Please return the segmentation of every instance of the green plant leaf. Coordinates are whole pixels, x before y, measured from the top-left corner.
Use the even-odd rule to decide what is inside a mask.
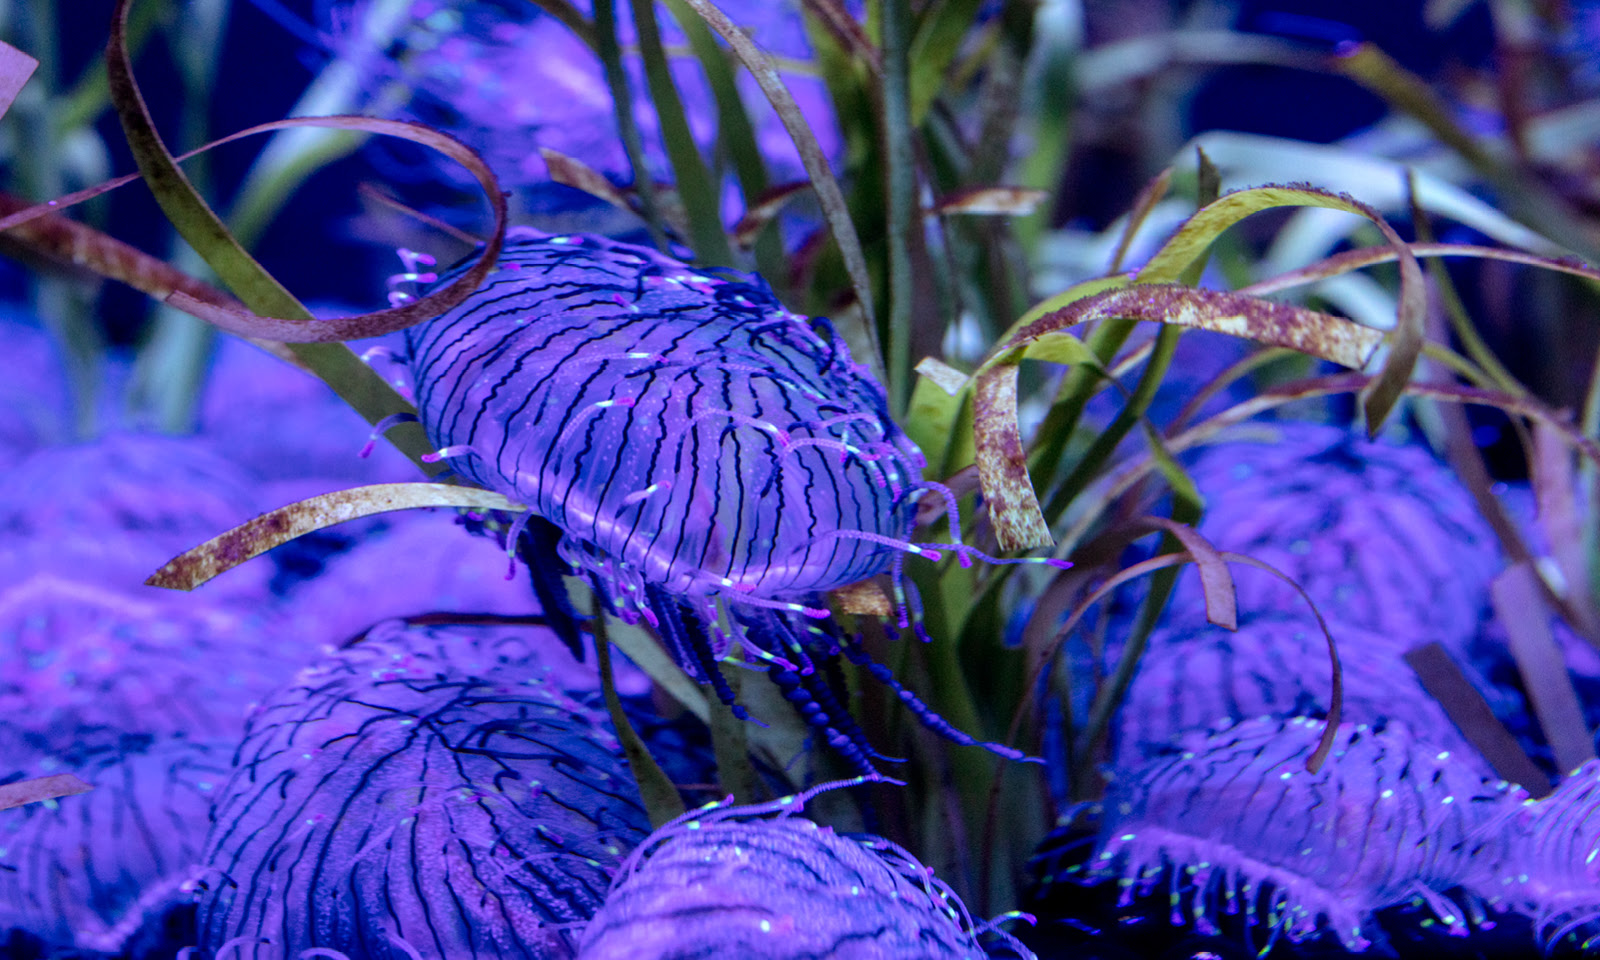
[[[616,690],[607,625],[607,614],[602,600],[596,595],[593,599],[593,614],[589,622],[595,640],[603,698],[617,736],[637,785],[653,827],[658,828],[684,813],[686,808],[676,787],[660,767],[630,722]]]

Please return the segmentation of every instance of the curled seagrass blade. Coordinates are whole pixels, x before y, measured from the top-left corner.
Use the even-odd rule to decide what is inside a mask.
[[[316,496],[273,510],[221,534],[173,558],[145,581],[147,585],[188,591],[277,546],[311,532],[346,521],[381,513],[416,508],[441,506],[522,512],[527,509],[502,495],[476,488],[428,483],[390,483],[358,487]]]

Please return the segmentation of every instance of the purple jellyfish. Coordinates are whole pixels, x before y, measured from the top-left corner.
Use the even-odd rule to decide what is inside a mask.
[[[613,869],[648,832],[648,820],[603,713],[545,681],[541,658],[551,639],[539,630],[409,627],[390,621],[302,674],[255,714],[218,803],[204,858],[209,869],[199,915],[200,944],[217,956],[236,948],[240,960],[320,955],[397,960],[420,957],[570,957],[579,928],[600,906]]]
[[[1508,837],[1497,860],[1491,860],[1469,886],[1492,902],[1529,915],[1550,949],[1570,934],[1584,931],[1590,935],[1581,941],[1580,951],[1588,954],[1600,941],[1594,925],[1600,920],[1600,761],[1590,761],[1566,777],[1551,794],[1537,801],[1527,800],[1499,827]]]
[[[1406,639],[1411,645],[1435,639],[1461,653],[1486,611],[1489,583],[1501,564],[1496,541],[1462,484],[1425,449],[1363,440],[1343,429],[1300,422],[1250,425],[1279,435],[1275,441],[1229,442],[1207,449],[1193,465],[1192,474],[1208,505],[1199,530],[1220,548],[1246,554],[1270,563],[1302,585],[1330,620]],[[1296,610],[1304,603],[1293,589],[1264,571],[1234,567],[1241,611]],[[1174,599],[1174,619],[1199,620],[1201,607],[1197,583],[1185,576]]]
[[[1351,951],[1362,951],[1382,937],[1371,916],[1376,909],[1417,897],[1429,905],[1448,928],[1466,930],[1461,911],[1441,894],[1475,877],[1482,864],[1497,859],[1504,839],[1490,828],[1526,795],[1504,783],[1491,783],[1449,753],[1419,742],[1398,723],[1381,730],[1364,724],[1341,724],[1332,753],[1317,774],[1305,769],[1326,727],[1317,720],[1260,718],[1205,735],[1196,733],[1141,769],[1119,773],[1106,800],[1101,850],[1091,862],[1091,875],[1121,877],[1124,905],[1168,876],[1174,898],[1172,922],[1184,923],[1179,887],[1192,891],[1190,913],[1200,933],[1216,933],[1212,912],[1245,913],[1247,928],[1259,922],[1258,900],[1268,886],[1265,926],[1295,943],[1329,929]]]
[[[1153,634],[1120,712],[1118,766],[1125,769],[1166,751],[1187,732],[1266,715],[1324,717],[1331,693],[1331,673],[1324,634],[1312,616],[1262,612],[1242,615],[1237,633],[1217,627],[1164,627]],[[1491,771],[1401,659],[1408,645],[1405,640],[1338,623],[1331,625],[1341,657],[1344,689],[1342,720],[1377,726],[1396,721],[1412,731],[1417,740],[1450,753],[1486,777]]]
[[[470,299],[444,316],[406,331],[420,417],[430,437],[461,474],[528,506],[536,518],[531,535],[585,575],[621,618],[648,620],[681,666],[733,703],[716,663],[733,649],[763,665],[817,733],[862,771],[872,770],[872,750],[813,663],[813,656],[864,658],[855,643],[817,620],[821,593],[898,567],[904,552],[937,558],[939,551],[910,543],[919,492],[939,486],[920,480],[921,453],[889,416],[884,391],[850,356],[841,337],[820,335],[805,319],[787,311],[757,276],[693,269],[652,250],[591,236],[548,235],[528,230],[509,240],[497,271]],[[538,554],[529,563],[547,616],[564,608],[553,564]],[[932,729],[960,743],[975,744],[897,686],[896,691]]]
[[[198,742],[187,737],[132,734],[106,728],[79,728],[65,749],[38,734],[0,724],[0,782],[71,772],[95,788],[86,794],[0,811],[0,933],[20,928],[51,945],[118,955],[141,928],[174,906],[191,899],[186,887],[201,877],[200,853],[213,798],[226,781],[230,745]]]
[[[843,960],[975,960],[986,956],[965,906],[947,886],[899,846],[877,837],[842,835],[796,815],[806,798],[802,795],[747,808],[715,804],[689,812],[651,835],[626,861],[601,910],[583,932],[578,960],[666,960],[670,958],[720,956],[770,960],[828,957]],[[1005,938],[1016,956],[1033,957],[1019,943]]]

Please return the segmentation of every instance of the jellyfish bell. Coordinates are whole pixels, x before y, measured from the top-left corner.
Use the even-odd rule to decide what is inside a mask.
[[[200,946],[220,957],[233,944],[240,957],[261,960],[339,952],[352,959],[402,960],[409,956],[569,956],[577,928],[598,909],[614,868],[648,831],[648,820],[603,711],[562,688],[545,661],[554,639],[539,631],[488,628],[407,626],[391,620],[311,666],[254,714],[218,803],[204,858],[208,870],[198,916]]]
[[[980,929],[955,893],[901,847],[879,837],[840,834],[798,814],[814,791],[751,807],[716,803],[687,813],[653,833],[623,864],[602,908],[582,932],[578,960],[665,960],[672,957],[720,955],[777,960],[824,956],[848,960],[978,960],[989,955],[979,941]],[[1001,940],[1010,955],[1033,958],[1021,944],[1002,933]]]
[[[815,682],[814,660],[862,652],[826,623],[821,594],[890,571],[906,624],[900,560],[906,553],[934,559],[952,549],[966,562],[980,553],[964,545],[924,545],[911,542],[921,493],[945,493],[955,531],[954,497],[921,477],[923,455],[890,416],[885,393],[826,324],[788,312],[760,278],[725,270],[697,270],[650,249],[597,237],[522,230],[510,235],[495,273],[461,306],[407,331],[409,361],[421,420],[440,458],[460,474],[530,508],[507,532],[508,548],[516,548],[526,525],[549,549],[528,561],[547,616],[567,603],[549,571],[566,564],[583,575],[621,618],[650,623],[681,666],[745,716],[715,664],[726,654],[807,679],[784,689],[818,734],[861,771],[871,770],[872,751],[831,693]],[[905,702],[934,729],[959,743],[974,744],[913,697]]]

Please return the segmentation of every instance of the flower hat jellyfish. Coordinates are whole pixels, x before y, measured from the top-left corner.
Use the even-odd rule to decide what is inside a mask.
[[[578,928],[598,910],[614,869],[650,827],[605,713],[563,690],[544,655],[566,656],[546,631],[498,628],[408,627],[390,620],[302,673],[254,715],[217,805],[206,849],[207,874],[198,917],[200,946],[212,956],[266,959],[322,956],[364,960],[494,957],[557,958],[571,956]]]
[[[1120,877],[1125,905],[1169,876],[1173,924],[1183,923],[1188,912],[1200,933],[1215,934],[1214,911],[1245,914],[1246,930],[1264,921],[1272,936],[1299,942],[1328,929],[1351,951],[1361,951],[1382,939],[1373,911],[1419,897],[1449,930],[1467,932],[1462,913],[1442,893],[1478,878],[1485,864],[1498,862],[1505,839],[1495,826],[1526,797],[1520,789],[1486,779],[1449,752],[1418,741],[1399,723],[1380,730],[1365,724],[1340,724],[1331,754],[1315,774],[1305,768],[1326,730],[1321,720],[1262,717],[1206,733],[1195,730],[1167,755],[1117,777],[1105,802],[1101,850],[1091,862],[1091,875]],[[1193,890],[1192,905],[1183,911],[1183,890]],[[1257,905],[1260,899],[1268,901],[1264,919]]]
[[[189,899],[185,886],[200,877],[201,840],[208,825],[212,802],[225,781],[233,743],[221,739],[205,742],[181,735],[134,734],[106,727],[75,728],[70,744],[7,724],[0,724],[0,783],[70,772],[95,788],[81,796],[0,811],[0,943],[8,930],[22,930],[52,947],[107,954],[124,954],[141,932],[159,924],[164,913]]]
[[[895,844],[877,837],[842,835],[798,815],[806,798],[824,787],[761,805],[738,807],[723,803],[692,810],[652,834],[625,861],[601,910],[583,931],[578,960],[665,960],[669,958],[722,956],[767,960],[831,957],[840,960],[978,960],[988,955],[978,941],[979,933],[959,898],[928,869]],[[1001,934],[1003,955],[1031,958],[1032,954],[1011,937]]]
[[[864,662],[859,645],[822,620],[821,593],[891,570],[900,591],[899,564],[906,553],[938,559],[940,550],[910,543],[919,493],[943,488],[920,479],[921,453],[889,416],[884,390],[853,362],[841,337],[824,335],[781,305],[761,279],[725,270],[699,271],[649,249],[599,238],[524,232],[510,236],[495,274],[462,306],[408,331],[410,362],[422,425],[458,473],[530,507],[537,536],[590,581],[620,617],[650,622],[681,666],[733,702],[715,663],[734,648],[766,668],[818,733],[863,771],[871,769],[872,751],[819,678],[812,657],[845,654]],[[547,611],[563,607],[549,559],[536,555],[529,561]],[[897,685],[896,693],[934,729],[960,743],[974,743]],[[977,551],[953,544],[966,563]]]
[[[1591,760],[1572,772],[1548,795],[1536,801],[1527,799],[1501,826],[1510,838],[1501,849],[1502,859],[1488,861],[1469,886],[1490,900],[1531,916],[1550,951],[1571,934],[1577,939],[1580,952],[1589,956],[1600,942],[1600,761]]]

